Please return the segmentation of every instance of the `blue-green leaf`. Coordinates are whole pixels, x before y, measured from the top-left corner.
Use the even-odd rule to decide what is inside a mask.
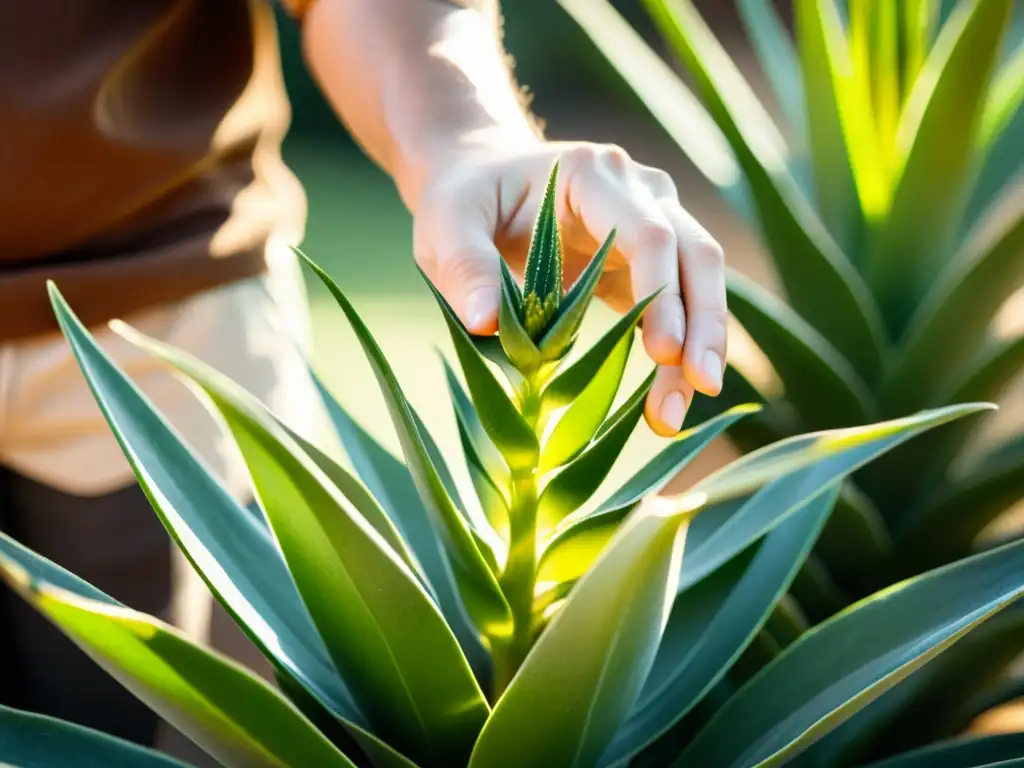
[[[108,735],[104,733],[53,718],[0,706],[0,763],[11,768],[53,768],[57,766],[73,766],[79,768],[186,768],[185,764],[160,753]]]
[[[782,302],[750,280],[732,271],[728,277],[729,309],[768,358],[783,384],[786,398],[796,407],[803,422],[812,430],[866,422],[871,418],[874,408],[870,391],[858,374],[834,347],[813,328]]]
[[[804,635],[726,702],[675,763],[680,768],[715,765],[724,768],[782,764],[963,637],[964,635],[1024,595],[1024,540],[953,564],[902,583],[870,597]]]
[[[51,621],[87,655],[147,705],[225,765],[276,768],[299,764],[347,767],[354,766],[294,706],[261,679],[232,662],[191,642],[178,630],[154,618],[123,607],[105,595],[93,596],[97,590],[79,586],[85,583],[0,533],[3,551],[0,555],[0,578]],[[63,587],[47,581],[55,572]],[[0,743],[0,759],[6,758]]]
[[[225,421],[250,472],[256,494],[307,608],[334,662],[366,716],[384,739],[415,759],[433,763],[465,759],[490,709],[456,640],[434,602],[415,575],[254,398],[221,374],[171,347],[132,332],[131,340],[170,363],[202,389]],[[476,605],[485,605],[491,594],[479,588]],[[495,607],[487,615],[495,622],[503,621],[503,614]]]
[[[465,518],[455,506],[431,458],[411,408],[384,354],[351,303],[333,280],[303,254],[306,261],[333,295],[354,330],[378,380],[414,482],[449,555],[465,606],[477,625],[500,634],[510,622],[508,609],[488,562],[480,551]],[[501,389],[469,340],[460,322],[457,327],[465,337],[459,337],[469,346],[466,357],[478,362],[491,383]],[[502,391],[504,402],[515,412],[514,408]],[[458,321],[445,302],[451,320]]]
[[[719,682],[764,625],[776,604],[785,593],[815,541],[836,498],[837,486],[807,502],[801,496],[801,489],[795,486],[788,501],[799,510],[764,538],[763,542],[741,553],[717,572],[685,592],[675,601],[652,669],[635,709],[603,756],[602,764],[614,764],[635,754],[685,716]]]
[[[148,399],[110,359],[69,309],[56,288],[51,288],[51,297],[58,322],[99,405],[150,503],[175,541],[217,598],[280,672],[294,679],[336,716],[358,726],[367,724],[341,680],[295,587],[284,560],[264,522],[239,505],[194,456],[173,427],[153,407]],[[96,593],[61,581],[59,575],[50,570],[43,575],[50,583],[96,600]]]
[[[997,768],[1018,768],[1024,764],[1024,733],[1007,733],[985,736],[965,737],[931,745],[870,764],[867,768]]]
[[[319,378],[310,371],[332,424],[348,458],[360,477],[383,507],[411,547],[431,585],[447,622],[458,639],[479,680],[486,680],[490,673],[490,656],[481,643],[479,631],[473,624],[461,597],[451,563],[433,525],[408,468],[397,459],[362,428],[330,393]]]

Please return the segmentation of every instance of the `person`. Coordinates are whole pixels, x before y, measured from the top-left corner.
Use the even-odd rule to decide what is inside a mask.
[[[281,161],[280,145],[290,120],[278,55],[274,9],[266,0],[40,0],[0,5],[0,437],[0,529],[138,610],[173,617],[170,543],[139,489],[55,324],[44,283],[51,278],[97,339],[241,500],[250,498],[245,470],[196,400],[158,363],[113,335],[104,324],[114,316],[216,365],[300,430],[315,417],[294,342],[308,338],[299,265],[287,245],[301,241],[305,204],[302,189]],[[685,209],[668,174],[638,163],[619,147],[545,139],[515,83],[502,42],[498,0],[287,0],[286,10],[301,27],[305,62],[330,104],[368,155],[391,176],[414,221],[413,256],[473,333],[496,331],[500,257],[521,269],[549,170],[560,160],[557,209],[566,255],[566,281],[578,274],[614,226],[618,234],[598,294],[616,310],[662,288],[643,316],[642,343],[659,370],[645,407],[646,421],[660,435],[676,434],[695,390],[714,396],[721,386],[726,348],[726,306],[722,249]],[[0,702],[72,720],[148,745],[154,741],[158,720],[6,590],[0,597]]]

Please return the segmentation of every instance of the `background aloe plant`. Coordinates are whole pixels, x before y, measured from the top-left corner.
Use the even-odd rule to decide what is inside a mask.
[[[607,495],[599,488],[639,419],[650,378],[616,405],[617,393],[645,298],[587,350],[575,351],[577,334],[615,233],[564,295],[553,201],[554,173],[533,237],[523,289],[504,271],[498,336],[471,338],[440,294],[436,299],[448,324],[463,377],[446,367],[466,462],[477,498],[465,504],[443,458],[356,310],[336,284],[312,263],[355,331],[376,375],[402,445],[404,464],[385,450],[322,388],[338,444],[318,446],[285,425],[252,396],[213,369],[120,323],[115,329],[186,376],[229,431],[249,469],[258,509],[243,508],[218,484],[132,382],[114,365],[52,287],[54,310],[90,386],[158,516],[209,587],[275,668],[276,688],[153,617],[139,614],[0,533],[0,576],[131,691],[226,766],[425,766],[770,765],[792,759],[904,679],[980,626],[982,632],[1024,594],[1024,542],[1015,542],[910,580],[855,606],[802,636],[786,594],[831,513],[846,475],[916,435],[986,409],[984,404],[953,405],[871,425],[805,434],[767,446],[710,475],[680,497],[656,495],[710,440],[759,409],[740,405],[670,441],[640,472]],[[0,708],[0,761],[19,766],[173,764],[161,756],[72,725]],[[1017,737],[994,737],[901,756],[897,765],[934,758],[988,760],[1021,746]],[[788,646],[752,678],[766,651],[761,640],[764,627]]]
[[[685,152],[744,220],[762,236],[785,300],[738,274],[729,275],[729,309],[770,362],[774,375],[756,380],[730,365],[722,398],[697,400],[689,416],[695,424],[738,402],[765,402],[764,412],[730,426],[729,436],[747,451],[794,433],[860,423],[969,399],[993,400],[1024,371],[1024,328],[994,333],[993,320],[1024,279],[1024,6],[1011,0],[848,0],[793,0],[792,36],[769,0],[737,0],[736,5],[783,118],[778,126],[688,0],[644,0],[644,5],[687,77],[688,87],[605,0],[559,0]],[[1024,497],[1024,436],[1018,428],[985,445],[975,440],[986,419],[973,419],[944,427],[857,472],[843,490],[834,515],[793,591],[798,621],[813,623],[886,584],[978,551],[980,535]],[[871,726],[876,746],[863,729],[854,737],[868,753],[912,744],[964,726],[981,705],[1014,697],[1021,684],[1000,674],[1024,649],[1024,615],[962,652],[960,663],[930,682],[918,675],[917,693],[874,706]]]

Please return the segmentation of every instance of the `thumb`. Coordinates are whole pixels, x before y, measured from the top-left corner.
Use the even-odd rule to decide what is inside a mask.
[[[493,241],[494,226],[483,211],[459,211],[457,215],[443,210],[436,210],[417,217],[414,227],[414,250],[417,262],[458,315],[467,329],[473,334],[488,335],[496,332],[500,291],[499,253]]]

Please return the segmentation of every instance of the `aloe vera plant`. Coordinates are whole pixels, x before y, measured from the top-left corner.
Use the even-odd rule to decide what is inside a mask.
[[[116,330],[188,378],[234,439],[249,470],[259,509],[242,508],[191,453],[176,432],[107,356],[52,286],[54,310],[78,363],[153,508],[193,566],[276,671],[274,687],[162,622],[132,610],[0,533],[0,575],[117,680],[226,766],[372,766],[376,768],[624,765],[749,766],[787,762],[918,669],[1004,619],[1024,592],[1024,543],[1017,542],[913,578],[804,633],[787,593],[818,537],[850,472],[917,435],[986,410],[986,404],[957,404],[869,425],[814,432],[771,444],[713,473],[681,496],[657,493],[715,437],[759,408],[739,405],[667,442],[635,476],[608,492],[603,482],[639,419],[650,378],[615,404],[644,299],[587,350],[577,349],[577,334],[613,236],[563,294],[553,175],[531,245],[523,288],[505,271],[498,337],[471,337],[438,293],[461,371],[445,366],[464,456],[476,499],[461,499],[446,462],[348,297],[319,267],[309,264],[330,289],[371,363],[400,440],[404,463],[387,451],[321,386],[339,446],[318,446],[286,426],[256,399],[215,370],[120,323]],[[59,721],[0,707],[0,762],[20,766],[171,766],[168,758]],[[908,765],[934,754],[996,756],[1013,746],[998,738],[930,747],[933,753],[903,755]],[[787,644],[761,673],[744,681],[761,655],[766,627]]]
[[[733,356],[720,398],[697,398],[689,417],[696,424],[737,403],[762,402],[763,412],[730,426],[729,437],[744,452],[808,430],[834,428],[974,399],[995,401],[1024,371],[1024,335],[1018,323],[995,324],[999,313],[1024,282],[1024,6],[1012,0],[794,0],[792,33],[768,0],[737,0],[737,9],[782,119],[776,123],[689,0],[643,0],[671,55],[689,77],[689,87],[605,0],[560,0],[561,5],[607,57],[681,149],[761,239],[778,275],[782,297],[734,272],[728,276],[729,311],[770,364],[768,373]],[[1000,440],[979,442],[985,418],[945,426],[858,471],[843,488],[837,507],[793,593],[811,625],[892,582],[990,547],[1001,520],[1024,495],[1024,432],[1004,428]],[[877,705],[846,733],[868,754],[928,740],[962,727],[973,714],[962,702],[1008,684],[1000,672],[1024,647],[1024,635],[1008,630],[963,652],[954,693],[920,675],[918,693]]]

